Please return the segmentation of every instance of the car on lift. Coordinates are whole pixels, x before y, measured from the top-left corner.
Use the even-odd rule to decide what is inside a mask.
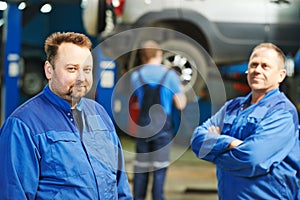
[[[103,41],[110,37],[114,36],[115,43],[115,47],[109,50],[110,55],[120,55],[127,51],[126,55],[118,56],[118,64],[120,68],[132,68],[137,64],[138,54],[134,51],[141,40],[149,38],[159,41],[164,49],[170,50],[164,57],[167,64],[181,68],[182,79],[186,87],[186,91],[192,90],[196,91],[200,90],[212,64],[210,59],[218,66],[243,62],[247,60],[253,47],[259,43],[264,42],[271,42],[282,48],[287,55],[295,55],[300,45],[300,0],[192,0],[83,0],[81,4],[84,4],[83,19],[86,30],[90,35],[99,36]],[[160,34],[154,31],[144,31],[140,34],[135,34],[134,30],[138,30],[151,27],[154,28],[173,30],[169,33]],[[121,33],[128,35],[118,40],[116,36]],[[178,57],[186,62],[175,62]],[[174,32],[182,33],[185,37],[179,34],[174,34]],[[199,79],[199,67],[202,72]],[[112,51],[119,53],[112,54]],[[207,58],[207,54],[211,57]]]
[[[300,45],[300,0],[187,0],[82,0],[83,12],[83,22],[86,32],[99,38],[101,43],[99,45],[104,56],[109,58],[116,62],[118,73],[117,83],[114,89],[114,98],[111,102],[111,108],[114,114],[113,119],[122,130],[126,130],[128,115],[128,94],[129,78],[124,70],[130,74],[131,70],[140,64],[138,50],[142,41],[149,39],[154,39],[160,43],[164,53],[163,64],[176,67],[179,72],[186,93],[189,101],[181,116],[182,124],[182,130],[183,140],[188,140],[193,129],[201,120],[201,115],[207,116],[198,100],[204,88],[208,88],[211,105],[210,111],[214,112],[226,99],[234,96],[234,88],[231,82],[227,88],[226,80],[220,77],[219,69],[224,66],[247,62],[249,56],[253,47],[262,42],[271,42],[279,46],[288,55],[294,56]]]

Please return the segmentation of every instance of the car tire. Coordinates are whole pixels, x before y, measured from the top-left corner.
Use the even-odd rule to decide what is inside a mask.
[[[208,72],[208,53],[197,43],[192,41],[179,39],[172,39],[162,43],[161,46],[165,51],[163,59],[163,64],[174,67],[180,70],[179,71],[180,78],[184,87],[184,90],[187,96],[189,101],[194,100],[197,95],[198,95],[200,90],[205,86],[205,82]]]
[[[36,94],[42,90],[45,85],[45,77],[43,69],[41,63],[37,62],[28,62],[24,71],[24,73],[21,77],[21,91],[23,94],[24,95],[30,97]]]

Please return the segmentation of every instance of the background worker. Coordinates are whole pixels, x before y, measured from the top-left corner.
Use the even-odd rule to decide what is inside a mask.
[[[140,51],[141,60],[143,65],[137,68],[132,74],[131,79],[131,83],[137,97],[140,109],[139,114],[138,125],[139,125],[136,137],[136,156],[134,165],[135,169],[133,190],[134,192],[134,199],[138,200],[146,198],[147,189],[149,178],[149,173],[153,170],[152,198],[155,200],[160,200],[164,199],[164,192],[163,190],[167,168],[169,164],[169,154],[171,141],[174,135],[172,125],[171,111],[173,103],[179,110],[185,109],[186,101],[186,97],[184,93],[178,76],[174,70],[170,70],[165,66],[161,64],[163,52],[157,42],[150,40],[144,42]],[[162,109],[153,111],[153,118],[149,125],[142,123],[149,120],[148,112],[152,99],[157,99],[157,96]],[[151,89],[160,88],[157,94],[149,94]],[[162,126],[156,124],[155,120],[159,119],[157,123],[166,121]],[[160,127],[159,129],[155,130],[156,127]],[[158,86],[162,84],[162,88]],[[148,89],[145,89],[146,84]]]

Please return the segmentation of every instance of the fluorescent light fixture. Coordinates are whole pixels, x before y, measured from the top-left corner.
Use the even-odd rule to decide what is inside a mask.
[[[19,11],[20,10],[24,10],[26,7],[26,3],[25,2],[21,2],[18,6]]]
[[[3,1],[0,1],[0,10],[4,11],[5,10],[7,9],[7,3]]]
[[[41,7],[40,11],[43,13],[47,13],[51,12],[52,8],[51,4],[47,4],[49,3],[45,4]]]

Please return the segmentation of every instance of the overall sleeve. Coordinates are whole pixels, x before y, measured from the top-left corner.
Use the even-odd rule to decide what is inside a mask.
[[[170,79],[168,80],[170,80],[168,86],[174,94],[181,93],[183,92],[183,89],[182,89],[180,80],[178,76],[175,71],[173,71],[173,70],[169,72]]]
[[[130,85],[132,90],[134,91],[139,88],[139,80],[138,76],[139,76],[137,71],[135,71],[131,74],[130,79]]]
[[[39,175],[39,154],[31,136],[30,131],[26,125],[19,120],[14,118],[8,118],[6,122],[1,129],[0,136],[0,158],[1,162],[0,167],[0,199],[35,199],[37,189],[38,185]]]
[[[138,105],[141,105],[142,98],[143,94],[143,90],[141,88],[141,84],[138,77],[139,76],[137,71],[135,71],[131,74],[130,79],[130,94],[131,94],[130,98],[137,97]]]
[[[132,197],[129,185],[128,179],[125,168],[124,155],[123,157],[122,147],[120,141],[118,141],[119,156],[119,161],[118,166],[119,164],[119,169],[117,177],[118,193],[118,199],[121,200],[131,200],[132,198]]]
[[[265,120],[262,120],[259,126],[251,136],[244,140],[242,144],[237,147],[218,155],[213,161],[217,165],[227,171],[230,171],[233,175],[247,177],[258,176],[269,172],[272,167],[280,163],[289,153],[296,144],[298,137],[298,132],[293,122],[293,118],[290,112],[283,110],[276,110],[276,111],[266,116]]]
[[[213,162],[216,158],[218,156],[223,153],[227,151],[228,146],[235,138],[228,136],[212,132],[208,132],[208,128],[211,126],[215,126],[222,127],[223,119],[225,114],[226,108],[226,103],[215,115],[210,118],[200,126],[196,128],[193,134],[191,141],[191,147],[193,151],[196,155],[197,157],[207,161]]]

